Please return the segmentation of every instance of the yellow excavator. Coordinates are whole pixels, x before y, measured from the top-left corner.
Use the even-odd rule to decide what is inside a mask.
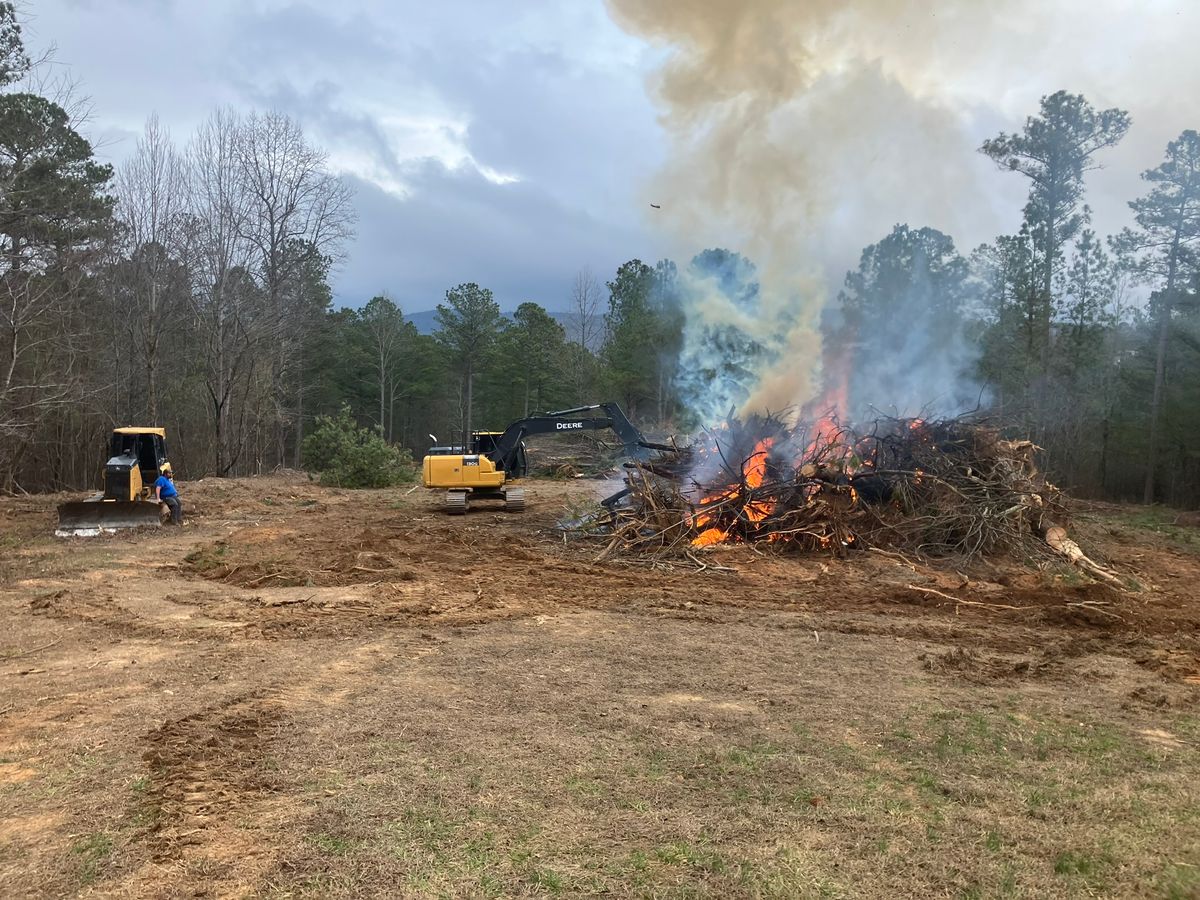
[[[501,500],[506,511],[522,511],[525,507],[524,488],[512,484],[527,473],[527,459],[524,438],[529,435],[548,433],[573,433],[578,431],[612,429],[622,441],[624,454],[635,459],[647,459],[654,451],[675,449],[668,445],[649,443],[615,403],[602,403],[528,416],[513,423],[502,432],[481,431],[472,433],[470,446],[434,446],[423,459],[423,483],[426,488],[445,490],[444,510],[452,514],[466,514],[471,500]],[[628,491],[622,491],[602,502],[612,504]],[[603,411],[603,416],[579,417],[598,410]]]
[[[153,484],[161,472],[170,468],[167,456],[165,429],[154,427],[123,427],[112,430],[109,457],[103,468],[103,490],[86,500],[64,503],[58,507],[59,521],[55,534],[59,536],[91,536],[120,529],[143,527],[160,527],[162,523],[161,505],[154,499]]]

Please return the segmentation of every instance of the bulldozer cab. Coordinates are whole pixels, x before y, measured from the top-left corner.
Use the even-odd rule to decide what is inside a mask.
[[[109,458],[131,456],[136,459],[143,485],[152,485],[158,476],[160,467],[168,461],[165,442],[165,430],[160,428],[117,428],[112,432]]]

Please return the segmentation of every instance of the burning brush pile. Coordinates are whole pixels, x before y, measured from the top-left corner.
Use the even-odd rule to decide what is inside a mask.
[[[669,554],[717,544],[774,544],[842,554],[852,549],[887,549],[924,556],[966,559],[1002,554],[1029,556],[1051,551],[1067,557],[1101,579],[1115,582],[1117,576],[1088,559],[1066,535],[1064,503],[1059,490],[1038,471],[1032,442],[1004,440],[999,429],[979,420],[879,419],[861,433],[827,417],[815,425],[790,426],[775,416],[757,416],[744,420],[730,419],[689,446],[647,462],[627,464],[628,502],[613,511],[612,538],[602,557],[620,549]]]

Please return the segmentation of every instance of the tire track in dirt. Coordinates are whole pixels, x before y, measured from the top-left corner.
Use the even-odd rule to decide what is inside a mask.
[[[381,665],[390,665],[399,646],[394,642],[369,642],[331,654],[301,659],[286,657],[264,664],[261,676],[268,683],[254,691],[238,693],[171,720],[141,735],[146,785],[140,813],[146,824],[135,846],[123,888],[136,895],[151,879],[164,896],[247,896],[274,866],[281,841],[307,812],[308,790],[298,779],[297,760],[304,752],[303,734],[307,734]]]
[[[91,588],[79,589],[58,589],[38,596],[28,602],[29,609],[35,615],[41,615],[67,622],[79,622],[129,637],[161,637],[167,629],[135,614],[110,597],[105,597],[100,590]]]
[[[255,692],[231,699],[168,722],[146,735],[149,746],[142,755],[149,772],[148,802],[152,805],[152,823],[149,829],[151,857],[157,862],[178,859],[188,847],[211,841],[210,827],[228,822],[230,815],[271,795],[277,786],[265,764],[272,744],[284,722],[284,705],[278,700]]]

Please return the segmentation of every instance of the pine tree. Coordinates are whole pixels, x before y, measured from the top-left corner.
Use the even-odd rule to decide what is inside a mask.
[[[500,310],[491,291],[473,283],[463,283],[445,293],[446,304],[438,304],[436,315],[439,328],[435,336],[446,352],[462,380],[462,444],[468,446],[473,428],[475,378],[486,362],[498,338],[503,321]]]
[[[1142,178],[1152,186],[1148,194],[1130,202],[1138,227],[1124,230],[1117,242],[1122,251],[1134,259],[1139,272],[1159,286],[1154,298],[1153,308],[1157,332],[1154,344],[1155,371],[1150,406],[1149,441],[1143,497],[1145,503],[1153,503],[1156,497],[1156,481],[1161,436],[1160,432],[1169,345],[1173,314],[1180,301],[1180,293],[1196,275],[1200,245],[1200,134],[1190,129],[1168,144],[1165,160],[1157,167],[1143,173]]]

